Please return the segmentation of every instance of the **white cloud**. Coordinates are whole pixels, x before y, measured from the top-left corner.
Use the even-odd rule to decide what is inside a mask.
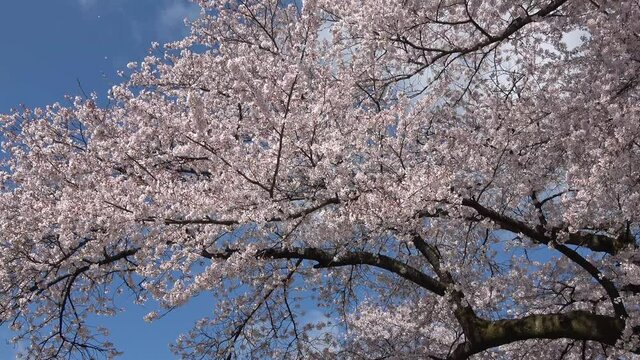
[[[158,35],[164,40],[176,40],[184,35],[188,32],[188,28],[184,25],[184,20],[188,19],[192,20],[198,17],[199,13],[199,7],[186,0],[172,0],[165,3],[165,6],[159,11],[159,15],[157,21]]]
[[[98,0],[77,0],[78,4],[84,9],[88,9],[91,8],[97,4]]]

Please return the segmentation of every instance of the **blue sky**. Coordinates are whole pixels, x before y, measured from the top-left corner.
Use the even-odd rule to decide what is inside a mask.
[[[108,88],[118,81],[115,72],[119,69],[124,69],[127,62],[142,59],[146,54],[152,41],[165,42],[181,38],[188,30],[183,23],[183,18],[197,16],[198,8],[186,0],[37,0],[33,1],[3,1],[0,7],[0,40],[3,45],[3,50],[0,56],[0,113],[5,113],[21,104],[31,107],[44,105],[62,100],[65,94],[80,95],[77,78],[87,92],[95,91],[104,96]]]
[[[0,113],[6,113],[22,104],[28,107],[42,106],[58,101],[64,101],[64,95],[81,95],[78,79],[86,92],[97,92],[102,100],[111,86],[119,81],[115,71],[125,69],[126,62],[140,60],[147,54],[151,41],[163,43],[181,38],[188,31],[183,22],[183,18],[197,16],[199,9],[186,0],[16,0],[3,2],[0,6],[0,39],[3,49],[0,59]],[[211,314],[212,297],[203,295],[184,308],[177,310],[150,325],[141,319],[151,309],[132,305],[131,299],[123,298],[120,304],[127,307],[126,313],[111,319],[104,319],[101,324],[111,328],[113,341],[126,353],[121,359],[126,360],[143,359],[173,359],[167,345],[176,338],[179,332],[188,330],[195,320]],[[14,359],[14,349],[6,344],[11,334],[6,328],[0,328],[0,360]]]

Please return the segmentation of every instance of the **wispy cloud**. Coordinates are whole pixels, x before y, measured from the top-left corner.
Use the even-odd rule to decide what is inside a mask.
[[[198,17],[199,13],[199,7],[192,3],[186,0],[172,0],[166,2],[163,8],[160,9],[157,20],[157,26],[158,36],[163,40],[175,40],[183,36],[188,32],[188,28],[184,24],[184,20],[187,19],[192,20]]]
[[[77,0],[78,5],[84,9],[89,9],[93,7],[97,4],[98,0]]]

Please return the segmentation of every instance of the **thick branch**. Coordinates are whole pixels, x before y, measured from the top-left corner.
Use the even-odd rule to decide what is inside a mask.
[[[548,244],[555,238],[546,234],[540,229],[535,229],[522,222],[503,215],[491,209],[485,207],[473,199],[462,199],[462,205],[472,208],[479,214],[493,221],[504,229],[517,233],[522,233],[534,241],[543,244]],[[604,252],[614,255],[619,251],[633,242],[633,238],[625,235],[617,237],[618,238],[605,235],[585,232],[574,232],[569,234],[568,238],[564,243],[572,245],[576,245],[588,248],[593,251]],[[558,229],[552,231],[552,233],[557,233]]]
[[[463,292],[455,288],[455,282],[450,272],[442,269],[440,262],[440,256],[436,247],[428,244],[420,235],[414,233],[413,242],[416,247],[431,265],[441,281],[452,288],[450,301],[452,302],[454,315],[462,328],[465,335],[468,339],[473,339],[475,335],[475,328],[477,316],[474,310],[466,300]]]
[[[317,261],[315,268],[322,268],[337,267],[353,265],[368,265],[389,271],[418,285],[434,293],[442,296],[445,292],[445,287],[442,283],[428,275],[409,265],[387,256],[375,254],[363,251],[359,252],[347,252],[336,255],[321,249],[313,248],[293,248],[289,249],[275,248],[260,250],[256,252],[256,257],[263,259],[299,259]],[[229,249],[223,252],[214,252],[202,251],[202,256],[212,259],[226,259],[239,250]]]
[[[518,341],[533,339],[556,339],[565,338],[577,340],[590,340],[614,346],[616,342],[622,335],[625,324],[624,320],[602,315],[597,315],[583,311],[574,311],[563,314],[554,314],[532,315],[517,319],[502,320],[494,321],[478,320],[477,327],[476,342],[466,342],[459,345],[448,359],[466,359],[470,356],[488,349]]]
[[[536,242],[553,245],[557,250],[586,271],[601,285],[608,295],[617,316],[623,318],[629,317],[621,300],[620,295],[614,283],[610,280],[585,258],[575,251],[562,244],[558,244],[555,239],[539,231],[528,226],[524,223],[501,214],[491,209],[485,207],[476,201],[471,199],[462,199],[462,205],[470,207],[474,209],[481,215],[490,219],[501,226],[505,229],[517,233],[521,233],[527,236]]]
[[[524,223],[501,214],[491,209],[485,207],[475,200],[466,198],[462,200],[462,205],[472,208],[480,215],[490,219],[494,222],[502,227],[503,229],[511,231],[515,233],[522,233],[534,241],[543,244],[548,244],[552,241],[551,237],[530,227]]]
[[[617,317],[624,319],[628,318],[628,315],[619,293],[614,283],[603,274],[591,263],[575,251],[563,245],[560,244],[555,246],[556,249],[572,261],[577,264],[589,273],[605,290],[611,302]]]
[[[576,245],[589,248],[593,251],[604,252],[614,255],[627,246],[633,243],[633,238],[624,236],[614,237],[608,235],[582,232],[577,232],[575,233],[570,233],[568,239],[564,242],[567,244]]]

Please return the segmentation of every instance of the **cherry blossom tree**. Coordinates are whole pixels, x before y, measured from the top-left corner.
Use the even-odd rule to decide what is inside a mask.
[[[0,320],[14,328],[18,340],[28,341],[27,359],[115,357],[118,353],[98,317],[119,312],[114,300],[121,292],[133,293],[138,302],[155,301],[160,307],[146,317],[149,322],[202,293],[214,294],[213,315],[200,320],[171,346],[176,355],[186,359],[305,358],[353,359],[580,358],[630,357],[640,353],[640,74],[640,3],[632,0],[376,0],[347,1],[197,0],[202,12],[185,39],[152,50],[142,62],[129,64],[121,85],[111,88],[108,107],[99,107],[96,96],[3,115],[2,191],[0,197]]]

